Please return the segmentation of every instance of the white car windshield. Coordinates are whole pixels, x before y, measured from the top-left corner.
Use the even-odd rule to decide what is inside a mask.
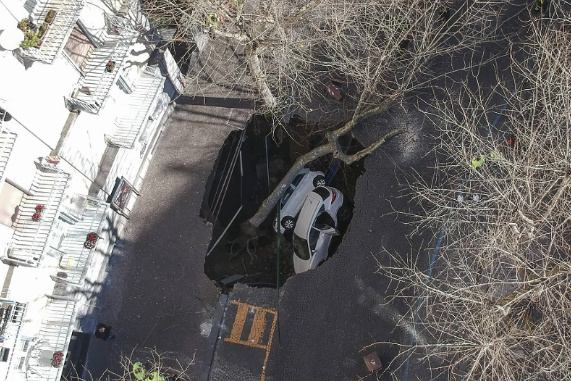
[[[310,254],[308,246],[308,242],[304,239],[296,235],[294,235],[293,240],[294,252],[300,259],[305,260],[309,260],[310,258]]]
[[[290,197],[293,193],[298,184],[300,183],[304,175],[305,174],[298,174],[294,179],[291,184],[285,192],[281,199],[281,209],[286,204]]]

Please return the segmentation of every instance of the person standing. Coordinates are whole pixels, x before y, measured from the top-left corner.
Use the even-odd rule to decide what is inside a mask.
[[[115,339],[116,336],[111,334],[111,329],[113,328],[102,323],[99,323],[96,328],[95,334],[95,337],[101,339],[105,341]]]

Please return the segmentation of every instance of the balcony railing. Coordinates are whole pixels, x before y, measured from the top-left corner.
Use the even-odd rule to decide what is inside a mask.
[[[13,147],[16,140],[16,134],[6,131],[2,131],[0,128],[0,184],[4,177],[4,172],[6,167]]]
[[[9,350],[7,359],[8,365],[7,369],[11,369],[15,368],[14,363],[21,358],[16,355],[16,346],[22,345],[19,339],[23,320],[26,310],[26,304],[24,304],[5,299],[0,299],[0,303],[2,314],[2,325],[0,329],[0,333],[5,339],[10,340],[4,342],[3,346]],[[8,371],[3,381],[9,381],[9,373]],[[11,343],[7,348],[7,342]]]
[[[83,76],[77,84],[77,89],[71,97],[66,97],[67,107],[73,110],[77,109],[97,114],[104,105],[110,90],[118,78],[121,68],[129,53],[130,46],[134,44],[139,33],[127,18],[118,15],[104,14],[105,27],[96,31],[90,30],[88,38],[94,43],[97,48],[91,54],[83,69]]]
[[[86,206],[81,219],[74,223],[70,224],[60,245],[56,248],[61,254],[60,267],[62,270],[54,279],[73,284],[80,284],[84,277],[94,248],[85,247],[85,243],[87,235],[92,232],[100,234],[101,226],[106,214],[109,204],[94,199],[86,198]]]
[[[58,381],[60,380],[63,367],[53,367],[51,363],[54,352],[61,351],[65,354],[72,334],[75,317],[75,301],[56,299],[50,299],[44,311],[38,339],[30,353],[26,367],[26,377],[27,381]]]
[[[147,67],[136,83],[134,91],[129,96],[128,102],[120,116],[116,118],[114,128],[111,135],[106,136],[107,142],[111,145],[126,148],[132,148],[139,134],[141,129],[151,112],[151,107],[157,96],[162,90],[165,79],[160,73],[158,68]]]
[[[7,251],[8,258],[14,262],[24,265],[37,267],[42,258],[50,236],[53,224],[57,217],[59,207],[69,179],[69,174],[56,169],[39,166],[32,184],[29,194],[23,195],[15,225],[15,230]],[[38,219],[33,218],[39,204],[43,208]]]
[[[78,83],[78,89],[72,97],[66,99],[69,107],[79,109],[96,114],[103,107],[110,89],[117,80],[121,67],[127,56],[131,45],[131,41],[125,42],[118,35],[108,40],[100,47],[93,52],[85,67],[84,76]],[[113,70],[108,70],[107,65],[113,61]]]
[[[46,3],[38,2],[31,12],[31,16],[38,27],[43,24],[49,11],[56,11],[55,17],[50,24],[46,23],[47,29],[39,47],[34,47],[23,49],[21,54],[26,57],[31,59],[38,60],[51,64],[63,49],[79,17],[80,12],[84,5],[84,0],[53,0]]]
[[[6,102],[4,99],[0,98],[0,131],[1,133],[4,129],[4,120],[7,118],[6,113]]]

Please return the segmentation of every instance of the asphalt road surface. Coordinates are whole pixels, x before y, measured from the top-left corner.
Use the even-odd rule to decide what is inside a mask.
[[[152,348],[163,355],[166,363],[176,368],[178,361],[184,368],[190,364],[187,374],[194,380],[198,379],[208,346],[208,338],[219,291],[204,274],[204,258],[212,231],[198,216],[206,182],[221,145],[231,130],[242,128],[251,113],[246,109],[200,106],[180,99],[157,146],[156,151],[123,237],[118,243],[110,259],[111,268],[99,303],[99,321],[112,326],[117,338],[112,341],[91,340],[86,366],[93,377],[99,377],[108,369],[120,373],[120,361],[123,355],[138,360],[148,359]]]

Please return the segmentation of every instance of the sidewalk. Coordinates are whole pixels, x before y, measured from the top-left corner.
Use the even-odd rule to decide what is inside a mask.
[[[188,373],[191,379],[198,379],[208,347],[208,338],[215,306],[218,300],[218,290],[204,274],[203,268],[204,258],[211,235],[210,228],[198,217],[207,178],[220,148],[230,131],[243,128],[250,116],[249,110],[191,105],[182,98],[168,121],[157,146],[132,212],[109,259],[109,269],[94,313],[85,319],[84,330],[99,321],[112,326],[117,339],[110,343],[92,339],[88,353],[86,367],[93,376],[100,376],[108,368],[118,372],[121,355],[132,355],[138,359],[148,357],[149,347],[167,355],[167,362],[174,360],[190,366]]]
[[[87,271],[86,278],[87,279],[86,286],[82,291],[84,295],[84,301],[78,312],[78,319],[80,319],[80,329],[84,332],[93,332],[97,323],[96,321],[98,312],[97,301],[98,295],[102,290],[103,285],[107,278],[109,270],[109,261],[112,253],[115,249],[118,239],[124,236],[124,229],[129,220],[108,208],[107,213],[106,220],[104,229],[102,233],[102,240],[90,261],[90,265]],[[154,141],[147,153],[137,165],[139,169],[137,176],[134,180],[133,186],[138,190],[144,179],[149,165],[153,157],[154,150],[152,147],[158,142]],[[170,105],[165,112],[157,129],[155,138],[157,141],[165,127],[165,123],[174,111],[174,105]],[[113,163],[112,160],[117,155],[111,155],[110,162],[103,161],[100,172],[104,174],[104,178],[106,178]],[[131,210],[136,201],[137,197],[133,192],[128,207]],[[116,154],[117,148],[108,147]],[[121,242],[117,250],[121,250]]]

